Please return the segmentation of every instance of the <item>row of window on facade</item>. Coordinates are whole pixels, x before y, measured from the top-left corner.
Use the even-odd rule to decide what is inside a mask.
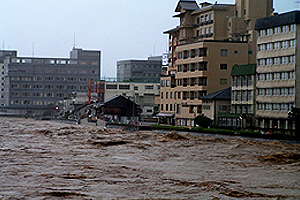
[[[11,100],[10,103],[12,105],[54,105],[54,101],[49,101],[33,100],[35,101],[29,100]]]
[[[254,110],[253,112],[253,105],[249,104],[232,104],[231,108],[232,108],[231,112],[237,114],[253,114]]]
[[[64,60],[46,59],[26,59],[16,58],[12,58],[11,61],[12,63],[27,64],[31,63],[40,64],[53,64],[68,65],[66,64],[73,65],[77,64],[81,65],[85,65],[89,64],[94,65],[99,65],[99,62],[97,61],[79,61],[79,62],[76,60]]]
[[[201,37],[207,36],[211,37],[213,33],[213,28],[211,25],[210,27],[202,28],[198,30],[196,30],[196,37],[203,36]]]
[[[43,85],[37,84],[33,85],[25,84],[12,84],[11,87],[13,89],[51,89],[68,90],[72,90],[76,89],[83,90],[87,90],[88,86],[84,86],[68,85],[55,85],[57,86],[50,84],[52,85]]]
[[[205,22],[208,23],[212,23],[213,21],[213,16],[214,18],[213,13],[208,14],[202,15],[196,18],[196,24],[205,23]]]
[[[275,42],[262,44],[258,45],[259,49],[259,51],[266,51],[275,50],[291,48],[295,48],[296,44],[296,40],[294,39],[292,40],[288,40]]]
[[[38,77],[24,76],[11,76],[11,81],[74,81],[87,82],[88,80],[88,78],[84,78],[68,77],[55,77],[51,76],[47,77],[43,77],[37,76]]]
[[[290,64],[294,64],[296,62],[296,58],[295,55],[291,55],[289,56],[275,57],[262,59],[258,59],[258,65],[261,66],[279,65]]]
[[[249,76],[244,75],[246,76],[233,76],[233,86],[236,87],[248,87],[253,86],[253,82],[254,78],[253,75],[247,75]]]
[[[206,96],[207,92],[205,91],[181,91],[179,92],[161,92],[160,98],[163,99],[181,99],[185,100],[187,99],[191,99],[191,100],[195,99],[199,99],[203,96]]]
[[[63,93],[57,92],[59,93],[47,92],[12,92],[11,95],[13,97],[70,97],[70,94]]]
[[[232,93],[232,100],[237,101],[249,101],[253,100],[253,90],[233,90]]]
[[[259,36],[275,35],[277,34],[290,32],[294,32],[296,29],[296,24],[292,24],[290,25],[286,25],[279,27],[270,28],[266,29],[263,29],[259,31]]]
[[[202,105],[189,105],[173,104],[175,105],[171,104],[160,104],[160,110],[163,111],[174,111],[178,114],[182,113],[181,112],[181,107],[188,107],[189,111],[189,113],[193,113],[197,112],[198,113],[202,113]]]
[[[280,88],[259,88],[258,91],[258,96],[294,96],[295,94],[295,88],[293,87],[284,87]]]
[[[189,58],[202,57],[206,57],[207,55],[207,48],[198,48],[200,49],[195,49],[187,50],[179,52],[178,53],[178,59],[185,59]]]
[[[283,72],[267,73],[262,73],[258,75],[258,81],[270,81],[287,80],[294,80],[295,78],[295,72],[293,71],[289,72]]]
[[[186,72],[203,71],[207,71],[207,62],[201,62],[199,63],[194,63],[179,65],[177,67],[177,72]],[[227,69],[227,64],[221,64],[220,67],[220,69],[225,70]]]
[[[126,90],[130,90],[130,85],[123,85],[119,84],[121,85],[111,84],[106,84],[106,89],[117,89]],[[144,88],[146,90],[152,90],[154,89],[154,85],[145,85]],[[139,90],[139,86],[133,86],[134,91],[135,90]],[[159,85],[158,88],[156,89],[159,89]]]
[[[294,107],[294,103],[258,103],[257,106],[258,110],[261,111],[279,111],[286,112],[290,110],[291,110],[292,107]]]

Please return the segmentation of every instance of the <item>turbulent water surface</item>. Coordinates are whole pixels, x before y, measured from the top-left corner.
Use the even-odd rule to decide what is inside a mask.
[[[157,133],[148,131],[132,132],[126,132],[119,130],[105,130],[96,127],[84,125],[72,125],[48,121],[37,121],[28,119],[8,118],[1,117],[0,125],[0,199],[210,199],[214,200],[223,199],[300,199],[300,145],[277,142],[261,142],[235,138],[198,137],[189,135],[179,135],[175,133]]]

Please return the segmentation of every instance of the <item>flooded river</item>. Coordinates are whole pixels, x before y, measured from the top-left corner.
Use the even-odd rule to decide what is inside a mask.
[[[300,145],[280,142],[258,141],[253,141],[240,138],[219,138],[208,136],[195,136],[184,134],[145,131],[135,132],[126,132],[115,129],[105,130],[99,127],[84,125],[72,125],[49,121],[38,121],[29,119],[9,118],[0,117],[0,199],[122,199],[209,199],[213,200],[224,199],[300,199]]]

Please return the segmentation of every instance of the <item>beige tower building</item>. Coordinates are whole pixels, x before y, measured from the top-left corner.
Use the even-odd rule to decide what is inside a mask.
[[[256,86],[257,90],[257,96],[256,100],[257,106],[256,116],[257,120],[257,125],[262,128],[269,128],[290,129],[294,129],[294,124],[288,120],[288,111],[293,107],[300,107],[300,70],[299,66],[300,60],[300,49],[296,46],[299,45],[300,33],[300,11],[295,11],[286,13],[265,18],[257,20],[255,28],[259,33],[257,44],[259,51],[257,55],[258,62],[257,71],[257,78],[258,78]]]
[[[180,126],[194,126],[194,119],[198,114],[202,113],[202,102],[201,97],[226,88],[231,87],[232,83],[231,71],[233,66],[256,63],[256,33],[254,29],[256,19],[272,15],[273,5],[272,0],[237,0],[235,5],[202,3],[199,6],[195,0],[180,0],[177,5],[175,10],[178,14],[174,16],[180,19],[180,25],[174,29],[164,32],[169,34],[170,42],[170,51],[169,58],[170,64],[166,74],[161,77],[160,106],[161,123],[174,124]]]

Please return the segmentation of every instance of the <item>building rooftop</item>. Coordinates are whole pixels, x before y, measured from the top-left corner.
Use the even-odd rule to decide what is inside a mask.
[[[254,75],[256,72],[256,64],[252,64],[248,65],[244,65],[234,66],[233,67],[231,74],[232,76],[245,75]]]
[[[199,7],[196,1],[194,0],[180,0],[177,5],[175,11],[176,12],[180,12],[181,9],[190,11],[194,11],[199,9]]]
[[[202,100],[231,100],[231,87],[223,90],[221,90],[206,96],[201,97]]]
[[[263,18],[259,19],[256,20],[255,29],[256,30],[266,29],[268,28],[277,27],[285,25],[294,24],[299,24],[300,22],[300,11],[294,11],[286,13]]]

